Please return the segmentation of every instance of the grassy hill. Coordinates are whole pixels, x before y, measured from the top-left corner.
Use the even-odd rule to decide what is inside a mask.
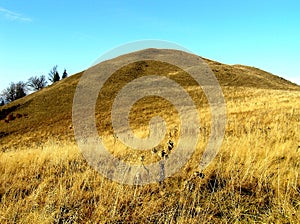
[[[64,140],[68,141],[73,140],[72,119],[72,105],[75,89],[83,72],[80,72],[50,86],[42,90],[4,106],[0,108],[0,144],[3,151],[13,148],[18,148],[24,145],[27,147],[33,144],[39,144],[50,139]],[[231,94],[231,89],[253,88],[259,90],[299,90],[300,87],[282,78],[256,68],[242,65],[226,65],[206,59],[203,60],[208,63],[216,76],[224,92],[225,96]],[[189,75],[173,66],[155,61],[148,61],[131,64],[127,66],[119,71],[110,78],[110,82],[103,91],[111,100],[117,92],[124,85],[135,78],[146,75],[150,75],[157,71],[158,66],[160,74],[167,76],[187,88],[193,86],[197,86],[197,83],[191,79]],[[97,117],[102,120],[107,118],[107,107],[111,102],[107,102],[104,107],[103,100],[99,98],[97,102],[102,102],[102,106],[98,104]],[[195,93],[194,99],[199,96],[202,103],[206,101],[203,97],[203,93]],[[121,60],[126,60],[127,55],[110,61],[112,63]],[[142,54],[148,54],[156,49],[150,49],[137,53]],[[169,54],[168,50],[160,50],[160,54]],[[176,50],[171,54],[180,54]],[[101,123],[106,125],[110,121],[106,121]],[[142,107],[150,102],[145,102]],[[114,83],[118,83],[117,87]],[[193,55],[191,57],[198,57]]]
[[[189,75],[175,66],[157,61],[147,60],[130,64],[122,68],[112,75],[99,95],[95,112],[98,132],[103,136],[115,155],[136,164],[140,164],[140,153],[129,149],[113,139],[110,117],[110,110],[114,97],[125,84],[136,78],[148,75],[160,74],[176,81],[188,92],[198,109],[201,122],[201,138],[191,159],[175,176],[167,179],[161,184],[153,184],[145,186],[134,186],[120,185],[103,177],[87,165],[75,143],[72,122],[72,105],[75,89],[83,72],[71,76],[48,87],[0,108],[0,223],[7,223],[148,223],[255,223],[297,223],[300,218],[300,180],[299,176],[300,164],[300,87],[282,78],[256,68],[240,65],[226,65],[203,58],[215,74],[223,91],[227,107],[227,120],[226,131],[223,143],[217,156],[204,172],[205,178],[200,178],[192,175],[197,170],[199,161],[208,140],[211,115],[205,95]],[[148,97],[137,102],[130,113],[130,122],[135,132],[141,136],[147,135],[147,125],[150,118],[156,115],[160,115],[165,118],[169,134],[175,126],[179,126],[177,113],[170,103],[157,97]],[[175,55],[180,56],[180,51],[149,49],[119,57],[102,63],[118,63],[140,54]],[[147,151],[143,153],[146,162],[157,161],[157,155]],[[166,147],[167,136],[161,146]],[[178,140],[175,135],[174,139],[175,145]],[[200,57],[193,54],[187,57]]]

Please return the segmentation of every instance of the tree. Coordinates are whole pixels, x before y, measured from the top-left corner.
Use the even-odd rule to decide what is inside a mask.
[[[26,87],[27,87],[26,83],[23,82],[21,81],[17,83],[16,86],[16,99],[22,98],[23,97],[27,95],[26,93],[27,89]]]
[[[1,96],[0,101],[0,106],[6,105],[5,104],[5,102],[3,98]]]
[[[58,66],[57,65],[53,67],[50,71],[48,75],[49,75],[49,82],[50,80],[53,84],[54,83],[60,80],[60,77],[58,72],[57,69]]]
[[[68,78],[68,75],[66,71],[66,70],[65,68],[62,76],[62,79],[66,78],[67,76]]]
[[[15,83],[11,83],[9,87],[7,87],[4,91],[3,89],[2,96],[5,100],[5,101],[10,102],[14,101],[16,98],[16,85]]]
[[[26,87],[26,83],[25,83],[21,81],[20,82],[14,83],[12,82],[9,87],[8,87],[3,91],[2,96],[6,102],[11,102],[15,100],[19,99],[25,96],[26,96],[26,91],[27,91]]]
[[[47,84],[46,77],[43,75],[39,77],[35,76],[29,78],[27,84],[28,87],[33,91],[37,91],[44,88],[44,86],[45,88]]]

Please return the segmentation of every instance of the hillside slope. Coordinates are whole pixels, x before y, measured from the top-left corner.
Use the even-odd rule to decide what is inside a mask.
[[[49,140],[60,141],[74,141],[72,125],[72,105],[75,89],[83,72],[82,72],[69,77],[30,95],[4,106],[0,107],[0,150],[5,151],[11,150],[15,148],[26,147],[42,143]],[[130,64],[124,67],[112,75],[112,76],[103,90],[104,98],[99,97],[98,102],[96,115],[99,121],[99,130],[105,131],[109,122],[108,109],[111,105],[113,97],[122,86],[136,78],[158,72],[176,81],[187,89],[197,84],[189,75],[175,66],[160,62],[150,60]],[[256,68],[240,65],[227,65],[207,59],[204,59],[216,76],[224,92],[226,98],[228,98],[232,89],[240,89],[247,90],[248,88],[255,89],[277,90],[290,91],[300,91],[299,86],[281,78]],[[125,61],[130,57],[136,57],[141,54],[146,55],[156,54],[157,55],[166,55],[171,54],[180,57],[181,51],[168,50],[148,49],[147,50],[136,52],[113,59],[102,63],[116,63]],[[197,93],[189,92],[194,99],[201,99],[197,106],[204,105],[206,101],[202,93],[197,90]],[[153,99],[140,106],[141,108],[153,101]],[[167,107],[166,102],[162,102],[161,107]],[[200,57],[195,55],[191,55],[188,57]],[[141,122],[137,118],[136,122]]]

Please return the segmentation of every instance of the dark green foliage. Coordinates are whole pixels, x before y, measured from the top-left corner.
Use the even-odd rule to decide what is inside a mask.
[[[50,71],[48,75],[49,75],[49,82],[50,80],[53,84],[54,83],[60,80],[60,78],[59,74],[57,70],[57,65],[53,67]]]
[[[65,68],[62,76],[62,79],[66,78],[67,76],[68,78],[68,75],[66,71],[66,70]]]
[[[56,82],[60,80],[60,77],[58,72],[56,72],[54,76],[54,81],[52,82]]]

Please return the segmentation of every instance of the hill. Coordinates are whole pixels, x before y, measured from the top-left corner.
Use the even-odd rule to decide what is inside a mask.
[[[239,65],[226,65],[203,58],[216,75],[225,97],[227,110],[227,121],[224,139],[217,156],[199,175],[199,161],[207,144],[211,125],[211,114],[207,99],[199,86],[187,73],[175,66],[158,61],[148,60],[135,62],[119,69],[108,79],[98,96],[95,110],[97,130],[116,157],[139,166],[141,171],[145,171],[144,164],[160,160],[162,149],[167,150],[169,138],[177,145],[179,141],[175,131],[181,127],[176,110],[168,101],[158,97],[151,96],[138,100],[133,106],[129,114],[130,125],[137,136],[144,137],[148,134],[147,125],[152,116],[159,115],[163,117],[167,125],[167,134],[157,149],[158,153],[152,150],[133,150],[125,146],[112,136],[111,113],[112,103],[119,90],[132,80],[144,76],[155,74],[165,76],[179,83],[191,97],[199,113],[200,121],[200,137],[195,151],[188,162],[174,175],[162,182],[143,186],[139,185],[135,186],[118,184],[103,176],[89,166],[75,143],[72,122],[72,104],[76,87],[84,72],[71,76],[48,87],[0,108],[0,223],[298,223],[300,219],[300,180],[299,176],[300,160],[300,87],[288,81],[256,68]],[[181,57],[181,51],[150,49],[118,57],[101,64],[106,65],[110,63],[117,64],[142,55],[146,57],[151,55]],[[199,60],[199,56],[189,54],[182,60],[188,64],[190,59]],[[181,93],[172,88],[175,97]],[[97,70],[101,67],[97,65],[91,69]],[[187,141],[185,148],[191,147]]]
[[[72,125],[72,105],[75,89],[83,72],[80,72],[30,95],[2,107],[0,107],[0,140],[1,150],[5,151],[24,146],[28,147],[34,144],[40,144],[51,139],[70,141],[74,140]],[[210,67],[216,76],[222,88],[226,98],[232,89],[245,89],[250,88],[259,90],[292,90],[299,91],[300,87],[282,78],[256,68],[242,65],[227,65],[203,58],[203,59]],[[99,127],[103,132],[109,121],[107,118],[107,107],[111,104],[111,100],[120,88],[133,79],[139,77],[157,72],[174,80],[186,88],[190,88],[197,85],[193,79],[183,71],[174,66],[164,63],[148,60],[128,65],[116,72],[110,79],[103,92],[106,92],[107,99],[98,99],[97,119],[106,121],[100,123],[105,126]],[[137,57],[141,55],[148,55],[155,54],[158,58],[162,55],[166,55],[170,54],[180,57],[181,51],[169,50],[148,49],[146,50],[137,52],[122,56],[102,63],[116,63],[125,61],[130,57]],[[197,102],[196,97],[202,99],[200,104],[207,102],[202,92],[196,93],[189,92]],[[200,57],[195,55],[189,55],[189,57]],[[147,105],[145,104],[140,107]]]

